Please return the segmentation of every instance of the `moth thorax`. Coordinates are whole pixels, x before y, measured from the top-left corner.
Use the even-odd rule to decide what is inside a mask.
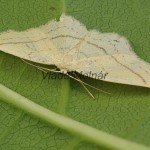
[[[55,65],[59,68],[61,72],[65,74],[66,73],[73,70],[71,70],[72,59],[69,57],[65,56],[63,57],[58,57],[60,58],[56,57],[59,59],[56,59],[54,63],[55,63]]]
[[[68,70],[66,69],[60,69],[61,73],[66,74],[67,74]]]

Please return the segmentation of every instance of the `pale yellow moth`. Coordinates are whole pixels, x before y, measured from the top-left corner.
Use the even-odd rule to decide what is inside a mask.
[[[70,16],[62,15],[59,21],[52,20],[47,24],[34,29],[30,29],[26,31],[21,32],[11,31],[0,33],[0,50],[7,53],[11,54],[24,59],[43,64],[54,64],[59,68],[61,72],[66,73],[71,71],[75,71],[88,76],[89,72],[97,74],[103,73],[101,80],[118,83],[127,84],[146,87],[150,87],[150,64],[144,61],[137,56],[132,49],[127,40],[123,37],[115,33],[101,33],[95,30],[88,31],[85,26],[78,21],[74,18]],[[97,77],[93,76],[97,79],[99,79],[97,75]]]

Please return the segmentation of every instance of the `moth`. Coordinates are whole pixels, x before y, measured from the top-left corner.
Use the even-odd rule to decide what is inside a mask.
[[[88,76],[90,72],[98,74],[101,72],[108,75],[100,79],[101,80],[112,82],[133,85],[137,86],[150,87],[150,63],[144,61],[137,56],[132,49],[127,39],[115,33],[100,33],[99,31],[93,30],[88,31],[86,27],[81,23],[73,17],[62,14],[59,21],[53,20],[49,21],[46,25],[43,25],[37,28],[28,29],[28,30],[20,32],[9,30],[10,31],[0,33],[0,51],[8,53],[26,60],[43,64],[52,65],[57,66],[60,70],[60,72],[67,74],[67,72],[75,71],[84,75]],[[98,79],[97,75],[96,79]]]

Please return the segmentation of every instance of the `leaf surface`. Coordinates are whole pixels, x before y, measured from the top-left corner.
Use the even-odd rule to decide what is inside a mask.
[[[76,120],[97,129],[101,130],[137,143],[149,146],[150,132],[150,123],[149,119],[150,115],[150,94],[149,89],[140,87],[110,83],[87,78],[82,80],[99,88],[110,92],[111,96],[103,93],[99,93],[91,88],[91,91],[97,99],[93,101],[79,83],[71,79],[59,79],[57,74],[52,74],[43,79],[43,75],[42,72],[33,67],[26,64],[16,57],[0,52],[0,83],[22,95],[36,103],[48,109]],[[126,37],[130,42],[137,55],[146,61],[150,63],[150,50],[149,52],[150,31],[149,27],[150,21],[150,2],[146,0],[144,2],[132,0],[124,0],[120,1],[114,0],[110,1],[100,0],[89,0],[85,1],[77,0],[66,0],[64,2],[66,14],[73,16],[85,25],[89,29],[96,29],[102,32],[115,32]],[[89,142],[82,141],[76,136],[67,132],[56,126],[48,124],[39,119],[35,118],[29,114],[1,101],[0,104],[0,134],[0,149],[4,150],[5,149],[28,149],[32,150],[37,149],[70,149],[101,149],[101,148]],[[62,12],[62,1],[48,0],[31,1],[29,0],[24,1],[14,0],[15,1],[2,0],[0,3],[0,31],[5,31],[9,29],[23,30],[43,24],[54,18],[58,19]]]

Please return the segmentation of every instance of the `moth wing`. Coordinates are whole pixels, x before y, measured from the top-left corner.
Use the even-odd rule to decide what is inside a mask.
[[[134,56],[126,54],[120,54],[114,55],[116,54],[109,56],[105,56],[101,57],[101,56],[82,60],[78,61],[74,66],[75,66],[74,70],[86,76],[93,78],[111,82],[126,84],[133,85],[148,87],[150,88],[150,64],[149,64]]]
[[[22,58],[32,61],[44,64],[55,64],[55,62],[61,58],[69,53],[71,48],[73,48],[80,40],[84,35],[87,30],[86,30],[85,26],[82,25],[72,17],[71,17],[63,15],[60,17],[60,21],[52,20],[48,23],[37,28],[27,30],[27,31],[18,32],[16,31],[9,31],[0,33],[0,51],[2,51],[13,55]]]
[[[50,42],[46,34],[40,29],[36,28],[37,29],[30,29],[26,31],[19,32],[15,31],[9,31],[1,33],[0,34],[0,50],[4,52],[8,53],[21,58],[35,62],[46,64],[52,64],[53,62],[52,58],[51,56],[55,53],[53,52],[57,52],[57,50],[55,46],[54,46],[52,42]]]
[[[150,87],[150,64],[144,61],[137,56],[131,48],[129,43],[125,38],[114,33],[102,33],[95,31],[89,31],[86,37],[82,43],[81,43],[79,51],[79,57],[73,61],[72,70],[74,70],[84,75],[86,75],[90,77],[107,81],[112,82],[141,86]]]

